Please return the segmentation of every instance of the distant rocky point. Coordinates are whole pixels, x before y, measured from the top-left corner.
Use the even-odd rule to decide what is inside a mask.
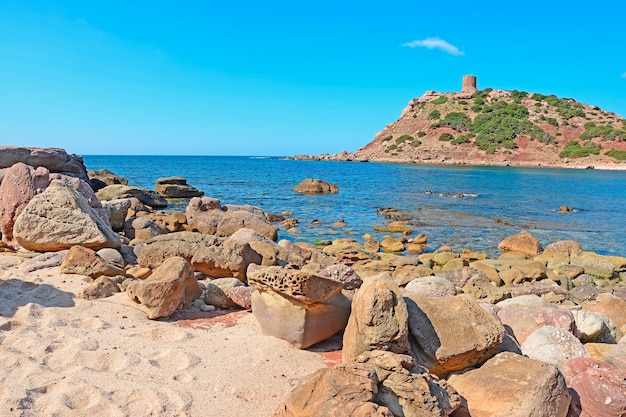
[[[598,107],[580,103],[572,99],[514,90],[477,89],[476,76],[466,75],[463,79],[461,92],[447,92],[428,91],[421,97],[410,100],[398,119],[376,134],[373,141],[354,152],[344,151],[335,155],[323,154],[318,156],[298,155],[293,159],[318,160],[394,162],[428,164],[519,166],[626,169],[626,119],[614,113],[605,111]]]

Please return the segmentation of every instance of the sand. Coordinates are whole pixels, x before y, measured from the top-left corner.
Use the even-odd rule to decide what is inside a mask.
[[[282,340],[262,335],[253,315],[246,311],[186,314],[179,314],[167,320],[152,321],[147,319],[145,313],[123,293],[101,300],[83,300],[75,296],[86,284],[84,276],[61,274],[57,266],[27,273],[19,269],[22,258],[0,254],[0,416],[190,416],[269,416],[300,378],[328,364],[323,355],[309,351],[295,349]]]

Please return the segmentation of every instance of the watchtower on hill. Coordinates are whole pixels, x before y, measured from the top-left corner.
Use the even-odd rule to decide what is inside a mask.
[[[473,75],[464,75],[462,81],[462,92],[465,93],[474,93],[478,91],[477,86],[477,77]]]

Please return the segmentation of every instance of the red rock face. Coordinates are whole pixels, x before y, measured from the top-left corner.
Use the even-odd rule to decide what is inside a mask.
[[[23,163],[19,162],[7,169],[7,170],[0,186],[0,231],[2,234],[2,241],[14,248],[20,247],[13,237],[13,228],[15,220],[34,196],[42,192],[50,183],[49,172],[46,168],[40,167],[35,169]]]

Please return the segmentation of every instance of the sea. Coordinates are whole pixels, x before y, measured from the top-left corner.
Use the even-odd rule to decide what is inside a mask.
[[[127,179],[130,185],[153,190],[157,178],[179,176],[186,178],[188,183],[224,204],[246,204],[260,207],[267,213],[287,213],[298,220],[298,233],[289,233],[281,226],[278,239],[310,242],[348,238],[363,242],[362,236],[367,233],[380,240],[386,234],[373,231],[373,225],[387,225],[388,220],[376,213],[379,208],[392,207],[410,214],[413,218],[414,236],[423,233],[428,237],[427,251],[433,251],[445,244],[456,250],[467,249],[496,255],[498,242],[508,236],[525,229],[538,237],[544,247],[557,240],[576,240],[587,250],[606,255],[626,256],[626,171],[616,171],[499,167],[433,166],[363,162],[307,161],[275,157],[237,156],[106,156],[84,155],[84,162],[88,169],[107,169]],[[306,178],[319,178],[339,185],[339,194],[303,195],[293,191],[294,186]],[[188,201],[172,201],[166,210],[184,211]],[[574,212],[564,214],[559,211],[560,206],[570,206]],[[343,219],[346,226],[333,225]]]

